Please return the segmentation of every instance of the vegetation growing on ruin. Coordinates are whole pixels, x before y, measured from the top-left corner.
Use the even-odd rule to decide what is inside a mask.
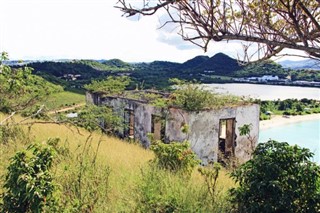
[[[109,77],[108,79],[98,82],[94,81],[90,84],[85,86],[88,90],[94,93],[99,93],[103,96],[115,96],[142,101],[158,107],[166,108],[171,107],[177,107],[189,111],[197,111],[215,108],[218,108],[234,106],[251,103],[252,101],[245,98],[232,95],[219,94],[207,90],[197,82],[189,82],[176,79],[170,79],[172,86],[170,92],[161,92],[154,90],[124,90],[129,83],[128,77]]]

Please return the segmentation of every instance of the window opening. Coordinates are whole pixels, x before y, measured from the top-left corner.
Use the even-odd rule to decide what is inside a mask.
[[[134,138],[134,111],[132,110],[126,109],[124,112],[124,137]]]
[[[165,140],[165,119],[162,117],[156,115],[152,115],[151,129],[151,133],[153,133],[153,138],[156,140],[160,140],[164,142]]]

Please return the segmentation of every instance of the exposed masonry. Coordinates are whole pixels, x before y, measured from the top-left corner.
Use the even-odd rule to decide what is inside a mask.
[[[112,107],[118,114],[124,118],[125,127],[118,132],[119,136],[123,138],[128,137],[140,141],[144,147],[149,147],[150,141],[148,134],[152,132],[155,139],[160,139],[167,143],[174,141],[189,141],[193,150],[205,165],[209,162],[214,162],[218,161],[218,152],[222,153],[226,156],[234,156],[242,163],[249,160],[252,149],[258,143],[259,127],[259,105],[255,104],[250,104],[226,107],[221,109],[216,109],[204,110],[197,112],[191,112],[181,109],[173,107],[166,109],[159,108],[151,105],[144,101],[135,100],[122,97],[101,96],[100,94],[87,92],[86,97],[87,103],[91,103],[97,105],[106,105]],[[250,132],[251,141],[245,136],[240,136],[239,128],[246,124],[251,124],[252,128]]]

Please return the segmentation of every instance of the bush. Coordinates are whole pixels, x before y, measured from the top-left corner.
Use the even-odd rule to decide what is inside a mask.
[[[158,142],[154,142],[151,147],[151,150],[153,150],[156,156],[155,160],[154,161],[160,168],[175,172],[180,172],[184,174],[190,176],[195,166],[197,166],[200,162],[197,158],[196,154],[192,151],[188,142],[187,141],[183,142],[172,142],[168,144],[163,143],[159,141]]]
[[[320,167],[309,160],[313,155],[308,149],[288,145],[288,143],[270,140],[266,143],[259,144],[253,154],[253,158],[249,161],[238,168],[231,176],[239,183],[239,187],[231,190],[232,201],[238,212],[320,212],[320,192],[317,183],[320,177]]]
[[[114,134],[115,131],[122,126],[123,126],[123,120],[121,117],[114,113],[110,107],[104,106],[86,105],[88,106],[83,107],[76,118],[71,118],[71,121],[76,125],[80,127],[84,128],[90,132],[92,132],[100,129],[109,134]]]
[[[18,152],[12,157],[11,162],[8,168],[8,172],[5,178],[4,188],[7,190],[0,196],[3,198],[3,203],[0,207],[1,212],[41,212],[47,209],[47,210],[56,211],[58,207],[57,197],[54,195],[57,190],[56,186],[53,182],[53,177],[49,170],[52,166],[54,151],[50,146],[36,144],[28,146],[27,150]]]
[[[187,111],[198,111],[206,109],[215,108],[219,108],[224,107],[227,105],[231,106],[236,105],[240,103],[246,102],[249,100],[244,100],[236,96],[230,95],[224,95],[220,94],[207,90],[201,85],[194,82],[187,82],[176,79],[170,79],[171,82],[176,84],[175,89],[171,94],[170,99],[168,103],[169,106],[177,106]]]

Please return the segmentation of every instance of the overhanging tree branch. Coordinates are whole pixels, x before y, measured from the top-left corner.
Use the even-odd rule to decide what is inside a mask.
[[[179,34],[183,39],[203,48],[206,51],[210,42],[230,41],[233,40],[261,44],[257,49],[257,45],[253,45],[248,49],[243,49],[243,53],[254,52],[260,57],[257,59],[266,59],[279,54],[285,48],[304,51],[308,57],[320,59],[320,5],[319,0],[293,0],[289,1],[277,0],[266,0],[262,1],[258,0],[212,0],[208,1],[202,0],[162,0],[156,1],[146,0],[141,8],[133,8],[130,3],[134,0],[120,0],[117,7],[127,15],[132,16],[137,14],[146,15],[152,15],[161,9],[166,11],[170,20],[165,22],[165,25],[172,24],[179,26]]]

